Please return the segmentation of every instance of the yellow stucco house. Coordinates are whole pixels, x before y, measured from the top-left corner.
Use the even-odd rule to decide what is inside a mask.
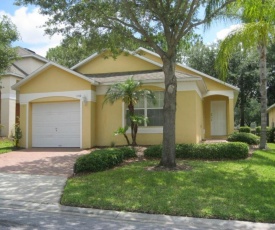
[[[275,104],[271,105],[267,110],[269,119],[269,122],[268,126],[274,128],[275,126]]]
[[[132,76],[137,80],[141,80],[145,87],[149,88],[155,92],[158,102],[154,105],[145,99],[140,101],[136,107],[137,113],[147,115],[150,121],[139,127],[137,143],[143,145],[150,145],[162,143],[163,130],[162,125],[162,114],[164,83],[164,76],[160,57],[156,54],[143,48],[139,48],[136,52],[130,52],[126,55],[122,54],[115,59],[109,58],[103,53],[94,54],[73,67],[69,69],[52,62],[47,63],[13,86],[13,90],[17,90],[20,98],[20,123],[23,134],[20,145],[27,148],[34,147],[72,147],[89,148],[93,146],[108,146],[112,143],[119,145],[127,144],[123,137],[114,135],[114,131],[125,124],[126,107],[120,100],[112,105],[107,104],[103,105],[104,96],[109,86],[117,82],[122,82]],[[176,143],[197,143],[204,139],[223,138],[234,131],[234,107],[238,93],[238,88],[181,64],[176,65],[176,75],[178,82],[176,124]]]
[[[16,116],[19,116],[19,99],[18,95],[15,90],[10,87],[15,84],[19,81],[25,78],[34,71],[44,65],[49,61],[43,57],[36,54],[34,52],[24,48],[18,47],[16,48],[19,59],[14,62],[5,72],[1,77],[0,90],[0,123],[3,127],[0,130],[0,136],[5,136],[10,137],[14,132],[14,126],[16,122]]]

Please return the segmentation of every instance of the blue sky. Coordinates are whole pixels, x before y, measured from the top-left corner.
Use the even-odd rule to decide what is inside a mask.
[[[62,35],[55,35],[51,37],[44,34],[44,29],[40,27],[43,25],[46,20],[45,16],[40,15],[37,7],[31,6],[23,7],[25,6],[17,6],[13,5],[13,0],[0,0],[0,15],[7,14],[11,19],[15,25],[16,25],[21,37],[20,41],[13,44],[15,46],[21,46],[30,49],[43,56],[45,56],[48,49],[59,45],[62,39]],[[224,38],[233,27],[234,29],[234,25],[227,23],[214,23],[211,28],[204,32],[201,28],[198,31],[202,36],[206,45],[215,41],[215,40]]]

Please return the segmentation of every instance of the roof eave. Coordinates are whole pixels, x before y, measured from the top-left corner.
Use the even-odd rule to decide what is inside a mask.
[[[267,112],[268,112],[272,109],[275,108],[275,104],[271,105],[271,106],[267,108]]]

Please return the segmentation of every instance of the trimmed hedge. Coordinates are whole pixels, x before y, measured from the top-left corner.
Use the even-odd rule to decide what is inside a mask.
[[[248,157],[249,149],[247,144],[243,143],[213,143],[211,144],[180,144],[176,145],[176,158],[187,159],[207,159],[211,160],[232,159],[243,159]],[[162,146],[158,145],[159,146],[152,146],[147,148],[144,152],[144,156],[148,158],[160,158],[162,153]]]
[[[242,126],[244,127],[240,127],[239,130],[240,133],[251,133],[251,128],[247,126]]]
[[[249,133],[234,133],[230,135],[229,136],[227,140],[230,142],[241,142],[246,143],[250,145],[255,145],[259,144],[259,137],[253,134]]]
[[[86,172],[94,172],[103,171],[111,168],[123,162],[124,159],[133,158],[131,157],[136,157],[135,151],[133,148],[127,147],[123,147],[121,148],[117,148],[103,149],[94,151],[89,154],[81,156],[77,159],[75,164],[74,167],[74,171],[75,173]]]

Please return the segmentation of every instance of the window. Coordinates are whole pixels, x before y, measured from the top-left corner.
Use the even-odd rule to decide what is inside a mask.
[[[153,103],[153,101],[145,97],[140,99],[139,101],[135,106],[135,115],[138,115],[148,117],[148,121],[141,125],[139,126],[163,126],[163,106],[164,96],[164,92],[160,91],[155,91],[157,92],[154,92],[156,99],[156,104]],[[130,125],[130,120],[131,119],[127,118],[127,124]],[[128,114],[128,108],[125,113]]]

